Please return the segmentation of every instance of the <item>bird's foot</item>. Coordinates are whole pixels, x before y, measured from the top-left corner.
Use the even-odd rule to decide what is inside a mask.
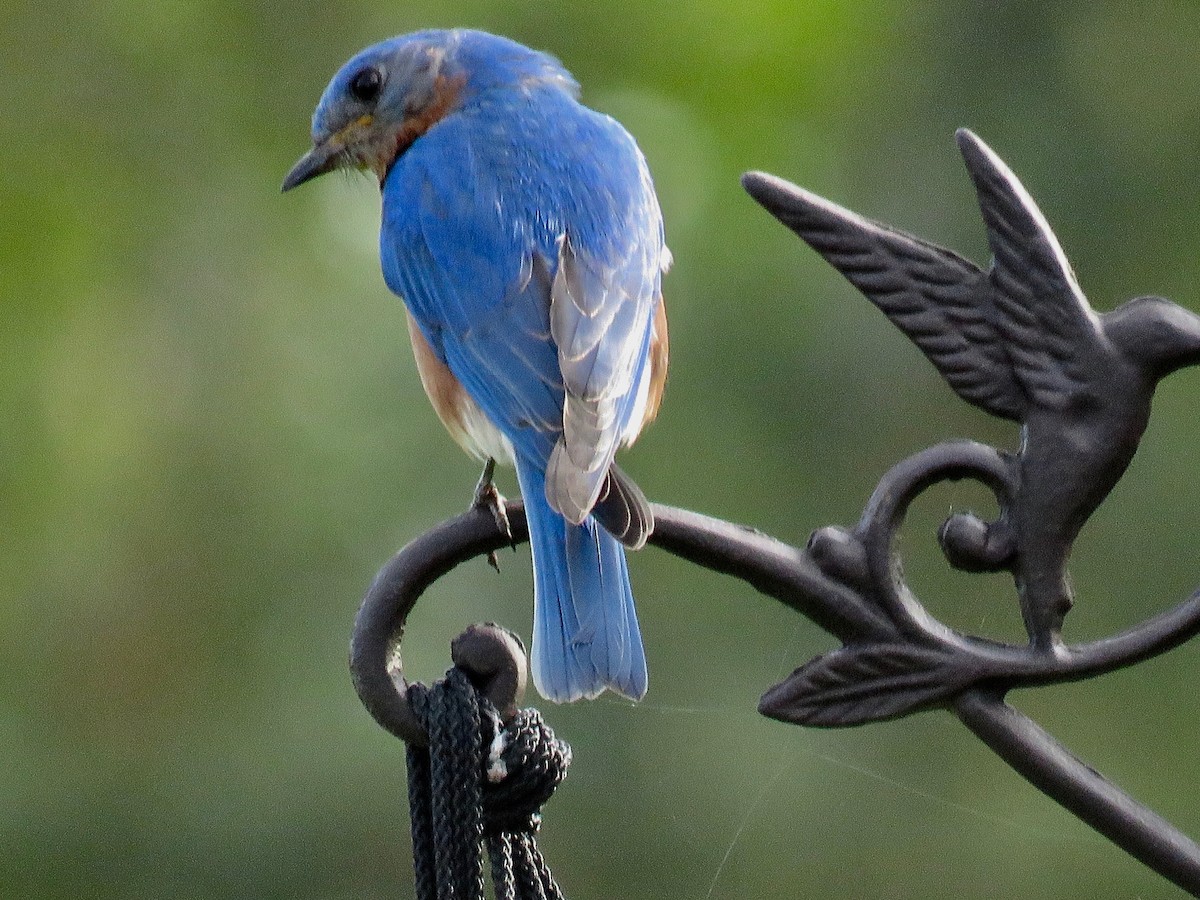
[[[496,487],[493,480],[495,468],[495,460],[489,457],[475,489],[471,509],[487,508],[493,516],[497,527],[515,550],[516,546],[506,508],[506,500]],[[500,568],[495,551],[490,551],[487,556],[488,563],[499,573]]]

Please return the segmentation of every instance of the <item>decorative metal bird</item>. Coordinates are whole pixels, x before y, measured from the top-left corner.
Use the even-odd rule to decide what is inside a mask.
[[[579,104],[577,83],[555,59],[504,38],[471,30],[430,30],[394,38],[361,51],[333,77],[312,118],[313,149],[287,174],[284,191],[338,167],[367,170],[377,175],[382,193],[381,261],[387,286],[408,306],[410,335],[422,382],[440,418],[460,446],[481,459],[514,462],[528,520],[536,579],[532,664],[534,683],[545,697],[559,702],[595,696],[607,687],[636,700],[646,693],[647,671],[623,547],[641,548],[654,525],[649,503],[637,486],[612,463],[617,448],[630,445],[658,410],[666,375],[667,329],[659,282],[669,263],[660,210],[644,158],[629,134],[616,121]]]
[[[992,414],[1023,424],[1021,447],[1016,460],[1018,487],[1011,513],[988,526],[977,519],[951,519],[942,537],[952,561],[966,569],[1011,568],[1019,591],[1024,621],[1034,647],[1053,651],[1061,647],[1060,629],[1073,597],[1064,567],[1080,529],[1127,468],[1146,428],[1156,383],[1179,367],[1200,363],[1200,316],[1160,297],[1139,297],[1099,316],[1088,304],[1054,234],[1029,194],[999,156],[965,128],[956,137],[976,189],[994,259],[986,271],[948,250],[865,218],[775,177],[751,172],[744,179],[746,190],[834,266],[922,350],[960,397]]]

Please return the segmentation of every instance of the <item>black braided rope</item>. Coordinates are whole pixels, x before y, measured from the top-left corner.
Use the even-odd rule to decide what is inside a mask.
[[[497,900],[517,900],[513,862],[511,836],[505,833],[489,834],[486,839],[489,857],[491,862],[491,873]]]
[[[409,800],[416,900],[437,900],[437,881],[434,864],[432,806],[430,776],[430,757],[427,748],[408,744],[406,757],[408,776]],[[415,696],[415,690],[409,696]]]
[[[413,711],[429,737],[429,748],[409,746],[407,754],[416,900],[483,900],[485,894],[482,848],[487,847],[496,900],[564,900],[534,837],[541,824],[541,808],[564,778],[571,759],[570,746],[557,739],[536,710],[521,710],[504,729],[493,705],[478,693],[465,672],[455,668],[431,687],[410,686],[409,696]]]
[[[489,749],[487,778],[483,793],[484,833],[508,838],[506,845],[500,845],[512,861],[503,863],[503,874],[512,873],[513,892],[503,892],[497,880],[497,897],[506,900],[562,900],[563,896],[536,844],[535,836],[541,822],[540,810],[565,776],[571,760],[571,749],[565,742],[558,740],[535,709],[520,710]],[[497,875],[496,861],[493,857],[493,878]]]

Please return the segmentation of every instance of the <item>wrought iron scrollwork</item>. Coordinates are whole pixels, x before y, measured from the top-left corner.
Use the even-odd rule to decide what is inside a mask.
[[[1200,362],[1200,317],[1159,298],[1140,298],[1100,316],[1087,305],[1053,233],[1016,176],[977,137],[960,131],[959,142],[976,187],[995,260],[987,271],[940,247],[867,220],[773,176],[750,174],[744,183],[756,200],[821,253],[916,342],[964,400],[1023,425],[1022,447],[1012,454],[972,441],[945,442],[917,453],[885,473],[855,527],[816,530],[803,550],[752,529],[657,503],[651,544],[711,570],[737,577],[795,610],[840,640],[843,646],[808,661],[762,695],[759,711],[780,721],[823,728],[858,725],[932,708],[947,708],[1023,777],[1142,862],[1194,895],[1200,895],[1200,846],[1106,780],[1004,700],[1008,690],[1091,678],[1169,650],[1200,632],[1200,593],[1120,634],[1085,644],[1064,644],[1060,628],[1072,601],[1065,568],[1073,540],[1127,468],[1147,423],[1155,383],[1174,368]],[[351,656],[355,682],[365,705],[385,729],[411,737],[398,649],[404,618],[423,589],[455,565],[527,537],[522,506],[516,502],[508,507],[511,535],[503,532],[488,509],[475,508],[412,542],[381,571],[359,614]],[[937,535],[949,564],[966,571],[1011,571],[1030,641],[1015,645],[959,632],[932,616],[904,581],[894,540],[913,499],[939,481],[976,479],[994,494],[1000,511],[992,522],[961,512],[948,517]]]

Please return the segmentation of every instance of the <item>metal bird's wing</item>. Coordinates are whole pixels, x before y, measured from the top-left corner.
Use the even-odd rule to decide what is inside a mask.
[[[997,155],[970,131],[960,128],[956,137],[977,193],[994,259],[988,277],[991,284],[996,326],[1001,333],[1016,376],[1033,406],[1046,409],[1061,409],[1080,393],[1088,391],[1095,374],[1089,363],[1104,352],[1100,322],[1081,291],[1061,247],[1037,205],[1014,174]]]
[[[979,267],[944,248],[867,219],[784,180],[762,173],[747,173],[742,182],[752,196],[835,267],[921,349],[960,397],[996,416],[1022,421],[1027,401],[1003,346],[1003,336],[992,322],[991,282]]]

